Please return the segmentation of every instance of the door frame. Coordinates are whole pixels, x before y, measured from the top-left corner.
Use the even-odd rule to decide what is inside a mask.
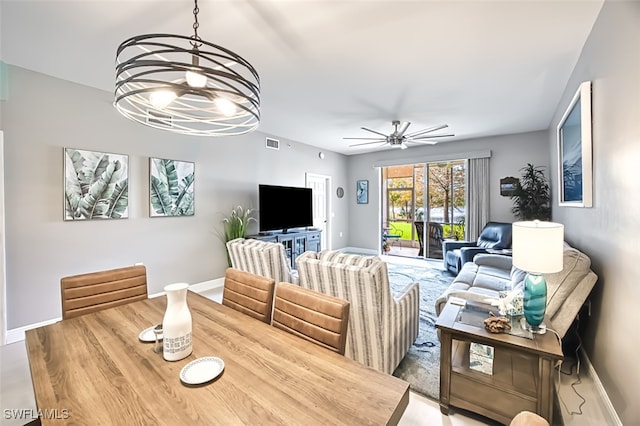
[[[4,196],[4,148],[3,131],[0,129],[0,317],[1,321],[0,332],[0,346],[6,345],[7,325],[6,300],[6,290],[5,286],[6,278],[6,261],[5,238],[5,219]]]
[[[333,212],[331,202],[332,198],[330,195],[332,192],[332,180],[331,176],[327,175],[309,172],[305,172],[305,187],[309,188],[309,178],[321,179],[325,181],[325,216],[326,220],[325,225],[325,229],[321,236],[321,249],[323,250],[332,248],[332,217],[331,212]]]

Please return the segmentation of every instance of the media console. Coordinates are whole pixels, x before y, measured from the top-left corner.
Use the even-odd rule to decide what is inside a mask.
[[[298,256],[306,251],[312,251],[319,252],[321,249],[321,230],[315,229],[298,229],[285,232],[274,232],[266,234],[252,235],[247,238],[251,238],[269,242],[277,242],[283,244],[289,262],[292,269],[296,269],[295,261]]]

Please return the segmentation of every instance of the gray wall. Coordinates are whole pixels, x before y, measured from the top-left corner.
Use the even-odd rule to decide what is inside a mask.
[[[318,148],[281,139],[281,150],[264,149],[265,135],[259,132],[228,138],[203,138],[178,135],[149,128],[121,117],[112,105],[112,94],[61,80],[9,65],[7,100],[1,102],[1,127],[4,131],[7,276],[6,280],[7,328],[12,329],[56,318],[61,316],[59,280],[63,276],[144,262],[148,269],[149,293],[161,292],[165,284],[181,281],[195,283],[222,277],[226,266],[224,247],[217,234],[222,230],[221,220],[236,205],[257,207],[257,183],[305,186],[305,171],[332,176],[333,185],[348,188],[345,156],[327,151],[324,161],[318,158]],[[129,155],[129,218],[120,220],[73,222],[63,222],[63,146]],[[149,218],[149,156],[195,162],[195,216],[179,218]],[[349,237],[346,222],[349,198],[333,198],[334,224],[333,240],[335,248]]]
[[[640,198],[638,194],[638,168],[640,152],[640,1],[606,1],[567,86],[552,123],[549,143],[554,176],[557,171],[557,162],[555,128],[581,81],[592,81],[593,162],[593,208],[556,207],[553,211],[553,220],[564,224],[567,241],[581,249],[591,257],[593,270],[600,276],[592,295],[593,305],[591,318],[583,318],[587,327],[583,345],[623,424],[638,424],[640,417],[637,392],[640,381],[640,364],[637,360],[640,338],[638,327],[638,308],[640,301],[640,263],[637,259],[640,247]]]
[[[520,169],[528,162],[543,167],[546,176],[549,177],[549,162],[548,131],[534,132],[452,142],[442,142],[436,145],[410,148],[406,150],[395,149],[348,157],[349,172],[348,176],[351,186],[355,187],[355,181],[362,179],[369,179],[369,204],[354,205],[349,212],[350,246],[379,250],[380,221],[380,168],[372,167],[374,163],[385,160],[398,160],[398,164],[409,164],[433,160],[452,155],[462,160],[467,152],[491,150],[490,169],[490,219],[496,221],[513,222],[515,219],[511,212],[512,199],[500,195],[499,182],[501,178],[509,176],[520,177],[522,173]]]

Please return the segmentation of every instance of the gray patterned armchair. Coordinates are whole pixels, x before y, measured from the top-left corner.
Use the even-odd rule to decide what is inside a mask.
[[[296,261],[299,274],[300,286],[347,300],[351,303],[345,356],[385,373],[392,374],[417,337],[419,320],[419,288],[417,283],[410,284],[399,294],[392,294],[389,283],[386,263],[378,257],[364,256],[326,250],[319,253],[308,251],[299,256]]]
[[[227,250],[231,261],[231,266],[235,269],[274,279],[276,283],[281,282],[289,282],[294,284],[298,284],[298,279],[297,272],[290,268],[284,247],[281,243],[267,242],[255,239],[251,239],[237,238],[226,243]]]

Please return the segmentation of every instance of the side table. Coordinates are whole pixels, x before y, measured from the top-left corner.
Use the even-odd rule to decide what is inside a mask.
[[[511,333],[492,334],[485,329],[482,320],[489,317],[489,310],[495,307],[476,303],[456,304],[450,299],[445,306],[436,323],[440,333],[441,346],[440,365],[440,409],[443,414],[447,415],[451,406],[468,410],[506,424],[520,411],[527,410],[540,414],[552,425],[554,390],[554,365],[563,358],[562,347],[555,334],[551,332],[541,335],[534,335],[521,328],[518,318],[514,319]],[[470,354],[470,347],[477,348],[479,344],[493,353],[484,369],[475,367],[476,353]]]

